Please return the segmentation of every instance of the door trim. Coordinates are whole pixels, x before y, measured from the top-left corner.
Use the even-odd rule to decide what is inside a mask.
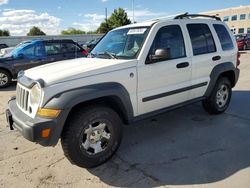
[[[204,82],[190,86],[186,87],[171,91],[155,95],[143,98],[142,101],[142,102],[146,102],[161,98],[172,95],[183,92],[194,89],[205,86],[209,83],[207,82]]]

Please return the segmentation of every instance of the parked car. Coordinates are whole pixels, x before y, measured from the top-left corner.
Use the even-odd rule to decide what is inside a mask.
[[[96,38],[98,39],[94,39],[87,42],[83,45],[83,48],[87,50],[89,52],[93,49],[100,40],[102,38]]]
[[[7,48],[8,48],[8,45],[6,44],[0,44],[0,49]]]
[[[11,52],[15,47],[7,47],[9,48],[4,48],[0,50],[0,56],[3,56]]]
[[[18,78],[17,77],[18,72],[34,67],[58,61],[77,58],[82,57],[87,57],[88,52],[72,40],[34,40],[30,41],[26,41],[21,43],[14,49],[9,53],[0,58],[0,88],[7,87],[11,83],[12,79]]]
[[[60,138],[65,155],[71,163],[83,167],[90,168],[102,164],[113,156],[120,144],[122,136],[122,124],[132,124],[136,121],[192,103],[201,101],[205,110],[212,114],[221,114],[228,108],[232,94],[232,89],[238,81],[240,60],[236,41],[227,25],[221,21],[219,17],[212,16],[183,14],[171,19],[158,19],[137,24],[133,24],[114,29],[107,34],[96,46],[91,52],[89,58],[75,59],[34,68],[20,73],[18,77],[17,95],[10,100],[6,112],[7,120],[11,129],[17,129],[27,139],[45,146],[55,146]]]
[[[245,50],[250,48],[250,34],[240,34],[235,36],[237,43],[239,51],[240,50]]]

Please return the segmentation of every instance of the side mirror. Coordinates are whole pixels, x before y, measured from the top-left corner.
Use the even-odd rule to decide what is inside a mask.
[[[168,49],[158,49],[156,50],[154,55],[149,55],[146,61],[146,64],[150,64],[155,63],[157,62],[166,60],[171,59],[171,55],[170,48],[166,48]]]
[[[25,55],[23,53],[19,53],[17,57],[20,59],[24,59]]]

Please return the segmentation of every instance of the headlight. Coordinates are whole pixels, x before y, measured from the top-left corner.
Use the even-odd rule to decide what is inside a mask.
[[[33,106],[38,106],[40,104],[41,96],[41,87],[37,84],[35,84],[32,88],[30,92],[30,105]]]

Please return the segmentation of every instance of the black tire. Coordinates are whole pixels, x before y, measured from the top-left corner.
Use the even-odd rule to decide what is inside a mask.
[[[12,77],[10,73],[8,71],[0,69],[0,88],[4,88],[8,87],[11,83],[12,81]]]
[[[122,122],[118,114],[112,109],[108,107],[104,106],[89,106],[81,110],[74,111],[69,120],[66,124],[63,131],[61,138],[62,147],[65,155],[70,161],[71,163],[76,165],[80,167],[88,168],[92,168],[97,166],[105,162],[113,156],[118,148],[120,144],[122,136]],[[100,140],[104,139],[104,146],[101,140],[98,142],[103,150],[105,145],[105,150],[95,154],[95,149],[91,148],[91,147],[87,150],[84,145],[87,142],[91,144],[91,138],[93,132],[89,135],[90,126],[89,125],[98,127],[105,124],[105,133],[110,132],[110,139],[107,141],[101,135],[101,139],[98,137]]]
[[[206,99],[202,101],[203,106],[206,111],[211,114],[220,114],[224,112],[228,108],[231,98],[232,92],[232,88],[231,83],[228,78],[224,77],[220,77],[222,78],[219,78],[210,96]],[[225,94],[225,96],[218,94],[220,89],[221,89],[225,86],[226,89],[227,87],[228,94]],[[220,102],[222,98],[223,102]],[[225,93],[227,92],[225,91],[224,91]],[[221,99],[218,99],[219,98]]]

